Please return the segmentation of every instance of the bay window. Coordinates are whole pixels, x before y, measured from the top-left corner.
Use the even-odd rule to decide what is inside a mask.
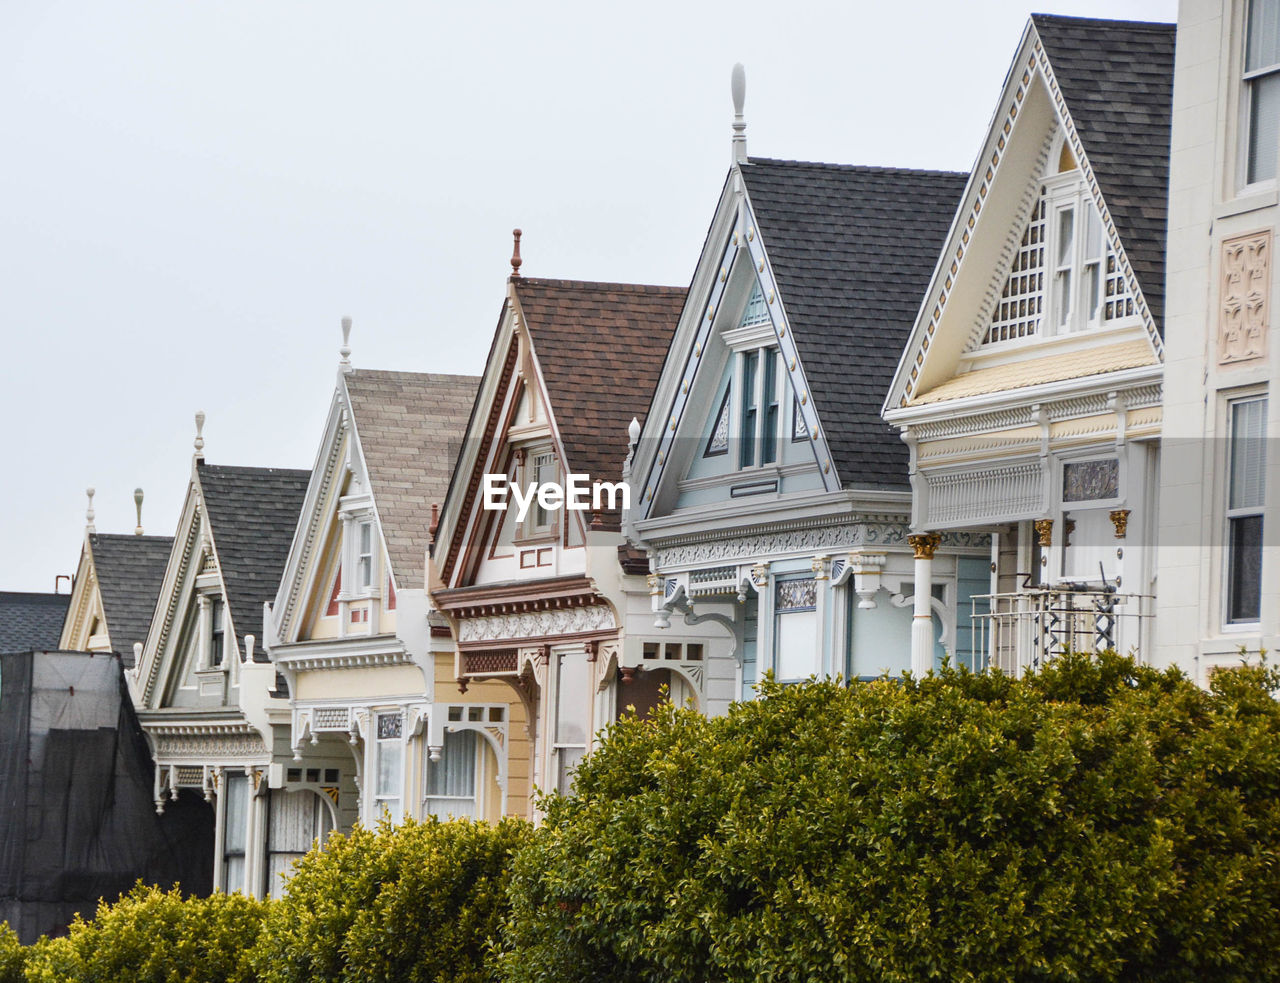
[[[1259,622],[1261,607],[1263,512],[1265,496],[1265,450],[1267,397],[1256,397],[1229,402],[1226,531],[1226,620],[1228,624],[1249,624]]]

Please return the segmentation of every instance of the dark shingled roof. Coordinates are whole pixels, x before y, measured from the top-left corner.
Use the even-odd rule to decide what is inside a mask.
[[[197,472],[237,638],[242,646],[245,633],[261,636],[263,604],[275,598],[297,524],[311,472],[307,470],[245,467],[215,466],[199,462]],[[261,637],[254,659],[261,659]]]
[[[1163,331],[1166,227],[1173,77],[1176,24],[1078,18],[1033,14],[1032,19],[1115,225],[1158,328]]]
[[[432,502],[442,506],[481,379],[474,376],[384,371],[355,370],[346,376],[346,385],[395,581],[402,588],[419,589],[423,588]]]
[[[127,668],[134,664],[133,646],[136,641],[145,644],[172,547],[172,537],[94,533],[90,535],[89,542],[108,634],[113,648]]]
[[[968,175],[963,173],[819,164],[753,158],[740,168],[822,426],[843,487],[908,487],[908,451],[897,435],[881,418],[880,411],[960,199]]]
[[[618,481],[628,449],[628,427],[633,417],[643,422],[685,301],[686,288],[526,278],[515,280],[517,296],[528,327],[570,468],[595,480]]]
[[[13,653],[31,650],[57,650],[70,598],[70,594],[53,594],[22,592],[0,592],[0,653]]]

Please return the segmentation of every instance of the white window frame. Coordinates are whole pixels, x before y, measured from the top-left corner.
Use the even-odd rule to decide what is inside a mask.
[[[780,362],[781,354],[775,342],[736,350],[736,390],[740,395],[732,411],[731,447],[736,446],[736,471],[778,465],[783,441],[782,428],[786,416],[782,411],[782,391],[787,382]],[[765,438],[772,436],[772,459],[765,461]],[[754,357],[756,366],[750,387],[747,384],[747,373]],[[747,416],[754,411],[754,417],[748,434]],[[765,384],[772,374],[772,391]],[[767,423],[772,417],[772,434]],[[772,364],[772,373],[767,370]]]
[[[1275,0],[1243,0],[1240,30],[1241,45],[1238,53],[1240,86],[1239,91],[1237,162],[1237,186],[1242,193],[1276,185],[1276,174],[1280,172],[1280,144],[1273,148],[1272,176],[1250,180],[1249,167],[1249,152],[1252,135],[1252,113],[1255,90],[1265,81],[1280,75],[1280,61],[1251,70],[1248,69],[1248,47],[1251,27],[1251,9],[1255,3],[1272,3],[1280,8],[1280,3]],[[1279,8],[1276,13],[1280,16]]]
[[[473,744],[471,770],[473,792],[471,796],[453,796],[430,793],[433,769],[443,766],[445,749],[442,753],[441,762],[433,762],[427,755],[423,780],[423,791],[424,815],[433,815],[445,820],[450,817],[480,820],[484,818],[484,791],[488,776],[485,767],[485,738],[479,730],[471,727],[445,727],[444,738],[447,742],[450,737],[466,734],[472,735]],[[464,811],[451,810],[450,805],[460,805],[466,803],[468,808]]]
[[[1221,577],[1220,620],[1224,632],[1257,632],[1261,622],[1261,597],[1257,617],[1249,620],[1232,620],[1231,613],[1233,590],[1233,573],[1232,524],[1234,520],[1256,516],[1263,520],[1265,534],[1266,428],[1269,393],[1265,390],[1256,390],[1247,394],[1231,395],[1224,399],[1223,436],[1223,450],[1220,474],[1224,475],[1220,499],[1223,510],[1222,532],[1223,538]],[[1235,415],[1237,407],[1250,403],[1261,403],[1263,407],[1263,430],[1260,441],[1264,456],[1260,469],[1263,483],[1261,504],[1232,508],[1231,502]]]
[[[1106,276],[1106,260],[1109,243],[1100,215],[1079,168],[1047,177],[1043,183],[1046,195],[1045,238],[1045,288],[1040,326],[1043,337],[1064,336],[1098,328],[1104,324]],[[1068,211],[1072,216],[1072,237],[1069,260],[1066,264],[1059,264],[1059,237],[1064,216]],[[1097,264],[1097,302],[1093,309],[1089,310],[1087,267]],[[1058,287],[1059,277],[1064,270],[1069,277],[1066,312],[1062,310]],[[1090,255],[1089,233],[1094,224],[1091,220],[1096,221],[1098,251],[1095,257]],[[1109,322],[1115,324],[1128,319],[1127,315]]]
[[[375,823],[387,814],[395,825],[400,823],[406,815],[405,797],[407,749],[405,713],[401,708],[374,710],[371,715],[372,741],[371,769],[369,777],[371,820]],[[396,785],[394,791],[386,792],[379,790],[379,780],[383,755],[391,748],[399,750],[399,767],[396,771]],[[380,724],[384,718],[391,720],[398,718],[400,735],[384,738],[380,736]],[[389,809],[386,804],[392,802],[399,804],[396,812]]]

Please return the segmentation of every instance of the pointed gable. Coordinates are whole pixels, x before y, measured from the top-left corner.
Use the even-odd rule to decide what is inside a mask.
[[[423,588],[432,504],[443,504],[480,379],[474,376],[384,371],[354,370],[346,376],[345,383],[378,518],[396,582],[401,589]]]
[[[618,481],[627,451],[627,429],[633,417],[643,422],[687,294],[685,288],[527,278],[515,280],[516,294],[528,328],[555,422],[571,469],[597,480]]]
[[[963,173],[806,163],[753,158],[740,169],[752,207],[835,466],[844,486],[906,487],[908,451],[881,418],[880,409],[968,177]]]
[[[1042,43],[1074,125],[1157,327],[1162,331],[1174,50],[1176,34],[1175,24],[1078,18],[1033,14],[1031,19]]]
[[[197,464],[197,474],[238,643],[242,648],[244,635],[261,633],[263,603],[274,600],[295,531],[310,475],[308,470],[207,465],[202,461]]]
[[[174,541],[171,537],[92,533],[88,537],[107,634],[113,650],[120,655],[123,665],[130,667],[134,662],[134,643],[145,644]]]

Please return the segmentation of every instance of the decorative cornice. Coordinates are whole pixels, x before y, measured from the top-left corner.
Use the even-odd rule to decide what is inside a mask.
[[[458,637],[460,643],[533,639],[555,636],[569,636],[616,631],[618,626],[612,607],[605,604],[591,604],[553,610],[532,611],[524,613],[459,618]]]

